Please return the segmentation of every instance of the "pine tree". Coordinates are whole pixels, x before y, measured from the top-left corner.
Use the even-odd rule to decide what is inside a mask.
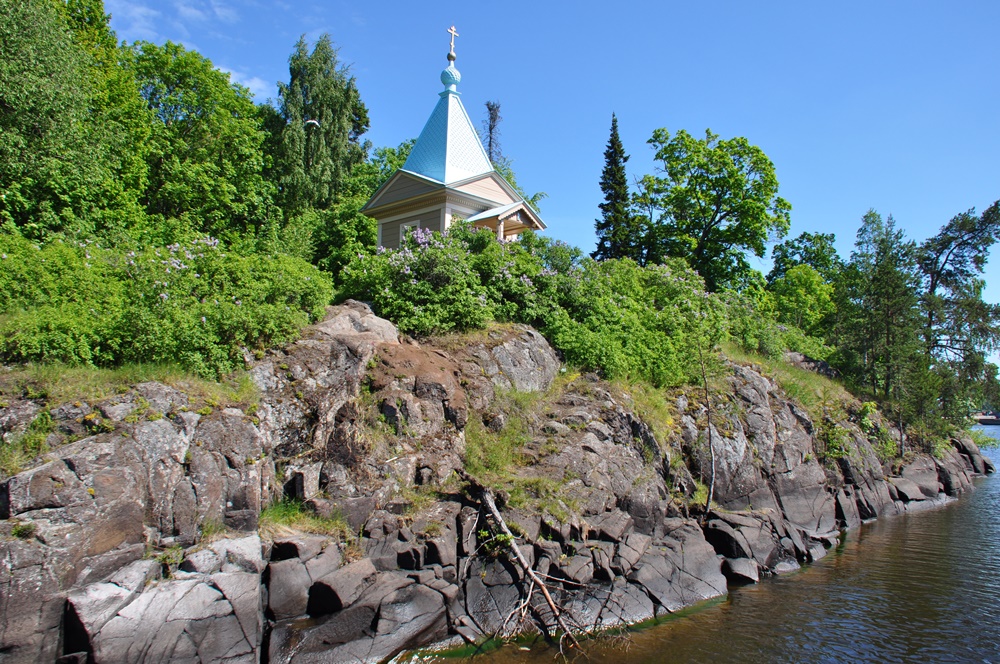
[[[641,248],[642,243],[629,202],[629,195],[625,164],[629,158],[625,153],[619,136],[617,118],[613,113],[610,136],[605,153],[605,165],[599,182],[606,201],[599,206],[602,214],[601,219],[595,220],[595,228],[598,240],[597,248],[591,255],[595,260],[600,260],[629,257],[642,264]]]

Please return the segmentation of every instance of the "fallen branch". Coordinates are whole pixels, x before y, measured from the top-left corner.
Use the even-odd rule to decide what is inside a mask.
[[[534,586],[540,590],[553,615],[562,634],[559,640],[568,639],[575,648],[580,649],[580,644],[571,630],[559,608],[552,598],[546,585],[532,568],[516,543],[516,538],[506,523],[496,505],[492,490],[480,483],[465,472],[460,470],[461,477],[473,487],[479,494],[482,503],[504,535],[510,549],[516,561]]]

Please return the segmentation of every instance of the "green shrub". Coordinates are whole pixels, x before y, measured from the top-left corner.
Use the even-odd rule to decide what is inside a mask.
[[[975,444],[981,449],[988,449],[1000,447],[1000,439],[991,436],[980,430],[975,429],[971,429],[966,432],[972,439]]]
[[[520,242],[500,243],[491,231],[459,224],[444,234],[415,230],[400,250],[380,250],[372,255],[361,255],[344,270],[342,295],[371,301],[377,313],[393,321],[404,332],[419,335],[483,327],[490,321],[527,323],[538,327],[568,363],[612,377],[640,377],[657,385],[678,385],[695,374],[699,343],[707,356],[720,337],[722,309],[716,297],[704,292],[703,281],[680,260],[643,268],[628,260],[594,261],[582,259],[579,250],[526,233]]]
[[[37,361],[108,367],[131,363],[177,363],[203,377],[219,377],[242,365],[242,348],[262,347],[290,340],[307,323],[320,317],[333,295],[329,278],[303,260],[287,256],[241,255],[225,251],[211,238],[126,254],[87,243],[73,244],[58,239],[42,247],[10,234],[0,234],[0,359],[18,362]]]

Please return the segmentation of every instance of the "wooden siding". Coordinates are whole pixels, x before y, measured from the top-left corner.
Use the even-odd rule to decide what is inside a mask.
[[[382,192],[375,204],[379,207],[411,198],[425,194],[441,188],[405,175],[401,175]]]
[[[509,204],[515,201],[490,175],[482,179],[468,183],[456,188],[456,190],[465,192],[472,195],[492,201],[497,202],[497,206]]]
[[[441,210],[437,209],[397,219],[392,221],[380,223],[381,239],[381,245],[387,249],[398,249],[400,245],[400,228],[407,223],[418,222],[418,227],[435,231],[442,231]]]

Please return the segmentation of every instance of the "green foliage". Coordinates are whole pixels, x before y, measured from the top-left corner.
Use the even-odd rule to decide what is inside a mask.
[[[663,264],[640,267],[628,259],[585,263],[565,283],[567,291],[558,298],[559,308],[550,308],[544,317],[543,332],[569,363],[585,368],[597,369],[610,378],[626,377],[643,378],[658,386],[682,384],[697,373],[698,344],[707,352],[722,338],[722,309],[717,299],[705,294],[701,279],[677,259]]]
[[[56,0],[56,5],[71,33],[74,41],[88,56],[89,109],[85,122],[91,145],[99,146],[103,178],[97,193],[101,196],[100,207],[92,211],[95,234],[108,241],[121,242],[144,226],[145,216],[140,199],[148,183],[148,166],[146,160],[151,147],[150,139],[153,127],[152,115],[141,95],[134,71],[129,65],[132,54],[131,50],[118,45],[116,37],[109,27],[110,15],[105,14],[102,0]]]
[[[792,268],[799,265],[806,265],[816,270],[821,276],[825,283],[833,283],[843,265],[834,245],[836,239],[834,234],[804,232],[796,238],[782,242],[774,247],[772,251],[773,269],[767,274],[767,282],[771,284],[782,277]]]
[[[4,269],[0,273],[0,357],[9,362],[45,361],[108,367],[128,363],[175,363],[202,376],[220,376],[242,365],[241,347],[262,347],[294,338],[303,325],[320,317],[333,294],[329,279],[303,261],[286,256],[240,255],[223,251],[214,240],[208,239],[126,254],[92,245],[56,241],[40,247],[14,236],[0,235],[0,252]]]
[[[163,550],[155,556],[157,561],[164,566],[173,568],[181,564],[184,559],[184,548],[180,545],[174,545]]]
[[[864,432],[870,434],[877,428],[871,417],[877,413],[877,403],[869,401],[863,403],[859,412],[859,425]]]
[[[502,428],[495,432],[488,429],[479,417],[470,417],[465,430],[466,444],[464,462],[465,470],[473,476],[487,480],[494,480],[499,477],[505,477],[515,467],[521,464],[520,454],[522,448],[531,440],[527,416],[531,409],[531,401],[537,395],[528,395],[528,402],[518,398],[519,393],[499,393],[494,406],[506,414],[507,419]]]
[[[848,448],[849,444],[849,435],[846,429],[837,422],[825,418],[820,422],[819,433],[819,439],[823,444],[824,448],[820,455],[823,460],[828,461],[833,461],[847,456],[849,452]]]
[[[770,287],[775,297],[775,302],[779,321],[794,326],[808,333],[822,334],[824,330],[822,326],[826,318],[833,313],[834,307],[832,299],[833,287],[824,282],[822,275],[812,266],[805,264],[800,264],[787,269],[784,274],[773,281]]]
[[[512,536],[501,532],[493,533],[485,529],[480,529],[477,533],[477,540],[480,548],[485,556],[491,558],[496,558],[507,555],[513,542]]]
[[[48,409],[40,412],[28,426],[24,433],[5,442],[0,440],[0,478],[13,475],[19,472],[27,462],[48,451],[46,440],[55,427]]]
[[[738,286],[751,269],[744,253],[748,251],[763,258],[768,240],[785,235],[790,223],[790,204],[777,195],[778,185],[773,164],[761,150],[741,137],[723,140],[707,129],[704,139],[696,139],[683,129],[672,136],[666,129],[656,129],[648,143],[656,150],[655,158],[659,163],[657,175],[646,175],[642,180],[639,204],[648,210],[648,222],[652,225],[647,242],[647,262],[657,262],[666,257],[683,257],[703,278],[709,290]]]
[[[628,260],[591,261],[579,259],[579,252],[527,233],[519,243],[498,243],[490,230],[458,225],[443,235],[422,230],[412,233],[401,250],[383,250],[356,258],[344,271],[342,295],[371,301],[377,311],[397,324],[402,331],[418,335],[479,328],[492,320],[536,324],[570,364],[602,372],[606,377],[641,377],[657,385],[682,384],[694,370],[698,342],[708,351],[722,336],[722,309],[716,297],[704,293],[701,280],[679,260],[643,268]]]
[[[963,433],[971,437],[974,443],[981,449],[995,449],[1000,447],[1000,439],[991,436],[980,430],[970,429]]]
[[[629,158],[625,152],[619,135],[617,119],[613,113],[609,140],[604,154],[605,162],[600,181],[600,185],[605,201],[599,205],[602,217],[594,223],[597,237],[597,247],[591,255],[596,261],[612,258],[630,258],[638,263],[643,264],[644,258],[642,247],[642,235],[638,219],[632,210],[625,165]]]
[[[420,335],[481,327],[492,318],[495,304],[488,296],[488,289],[475,268],[493,259],[504,250],[498,247],[487,254],[470,252],[469,241],[477,247],[488,243],[489,230],[471,232],[460,238],[457,232],[442,236],[418,229],[410,236],[402,249],[395,251],[379,250],[375,255],[362,255],[347,267],[343,275],[345,294],[372,301],[380,315],[392,320],[402,331]]]
[[[959,427],[971,410],[971,402],[980,402],[990,394],[996,394],[1000,388],[996,376],[996,366],[987,362],[988,354],[1000,347],[1000,307],[983,300],[985,283],[982,277],[990,249],[1000,235],[1000,200],[978,216],[971,210],[956,215],[938,233],[921,244],[917,252],[917,260],[923,282],[921,297],[923,343],[934,369],[936,380],[937,406],[943,416]]]
[[[278,83],[279,106],[268,122],[274,164],[270,176],[277,183],[281,204],[290,216],[296,216],[311,208],[327,210],[339,200],[339,194],[352,169],[364,160],[368,147],[358,142],[369,126],[368,114],[347,66],[340,63],[329,34],[323,33],[310,52],[304,36],[299,39],[289,60],[290,83]]]
[[[781,331],[774,319],[773,310],[773,299],[769,293],[752,291],[741,293],[726,291],[720,295],[725,307],[726,315],[724,319],[728,337],[745,351],[763,356],[770,359],[780,358],[785,348],[782,342]]]
[[[139,83],[141,94],[154,117],[153,132],[148,158],[149,180],[143,199],[150,214],[157,216],[149,229],[155,242],[164,244],[184,238],[186,232],[213,234],[230,244],[257,233],[276,212],[272,202],[273,188],[263,177],[265,135],[258,112],[247,89],[230,81],[229,75],[215,68],[206,57],[169,41],[163,46],[142,42],[133,45],[131,67]]]
[[[27,540],[32,538],[36,531],[36,523],[18,521],[11,527],[11,534],[18,539]]]
[[[618,380],[615,384],[621,394],[630,399],[636,412],[652,431],[662,449],[666,448],[668,442],[678,429],[678,425],[676,420],[677,412],[676,402],[667,391],[655,387],[644,381],[630,381]]]
[[[864,217],[854,252],[837,285],[837,308],[840,331],[837,356],[838,364],[858,387],[885,401],[892,397],[898,402],[904,398],[903,392],[919,383],[927,368],[927,357],[919,352],[918,277],[914,244],[906,240],[903,230],[897,227],[891,216],[885,221],[872,209]]]
[[[93,139],[87,119],[90,102],[87,73],[89,64],[87,54],[75,43],[51,0],[0,0],[0,101],[0,227],[15,228],[28,237],[42,238],[51,233],[85,234],[93,230],[91,212],[101,199],[102,181],[108,176],[102,156],[105,146]]]

